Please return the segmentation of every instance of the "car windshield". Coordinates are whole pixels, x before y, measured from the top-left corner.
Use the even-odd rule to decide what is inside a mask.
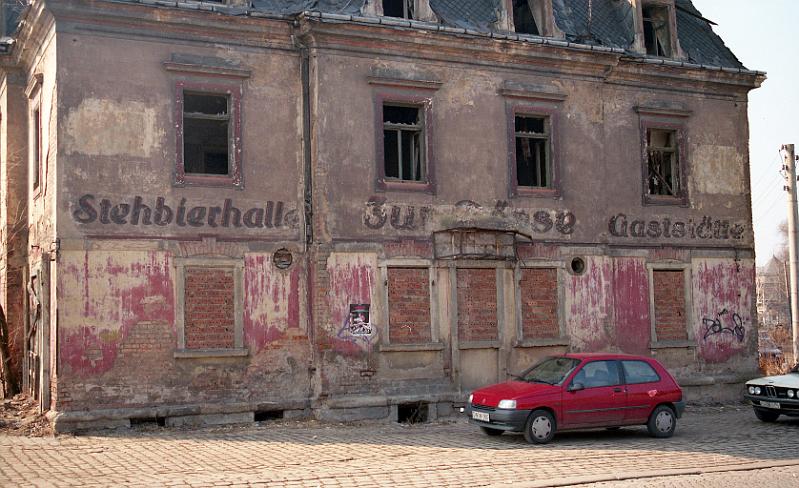
[[[554,385],[562,383],[568,375],[581,362],[576,359],[561,357],[550,357],[519,375],[520,380],[528,382],[544,383]]]

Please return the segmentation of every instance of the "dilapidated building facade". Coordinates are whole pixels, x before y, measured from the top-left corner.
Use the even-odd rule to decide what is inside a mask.
[[[28,387],[37,390],[59,430],[158,418],[169,424],[247,420],[275,415],[344,419],[447,415],[476,386],[504,379],[545,355],[567,351],[617,351],[658,356],[695,399],[738,395],[737,384],[757,368],[753,238],[749,191],[747,96],[765,77],[743,67],[688,0],[328,0],[254,1],[36,0],[24,11],[3,55],[2,110],[3,172],[6,210],[22,197],[27,204],[24,280],[6,280],[8,297],[25,293]],[[26,170],[10,179],[13,148],[25,148]]]

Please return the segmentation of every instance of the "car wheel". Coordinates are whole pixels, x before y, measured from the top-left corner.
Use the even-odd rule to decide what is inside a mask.
[[[480,428],[484,434],[488,435],[489,436],[499,436],[503,434],[502,430],[481,426]]]
[[[768,410],[754,409],[755,416],[760,420],[764,422],[775,422],[779,417],[781,413]]]
[[[669,407],[665,405],[660,405],[653,410],[646,425],[651,436],[659,438],[667,438],[672,436],[676,427],[676,417],[674,411]]]
[[[556,428],[555,420],[550,412],[543,410],[535,410],[529,416],[525,425],[524,435],[526,440],[530,443],[544,444],[552,440],[555,434]]]

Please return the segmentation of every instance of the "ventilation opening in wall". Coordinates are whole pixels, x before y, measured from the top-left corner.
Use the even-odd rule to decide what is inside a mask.
[[[574,257],[570,262],[569,269],[572,273],[576,275],[580,275],[584,273],[586,267],[585,262],[582,258],[578,257]]]
[[[145,417],[141,418],[129,418],[131,426],[147,426],[145,425],[162,427],[166,426],[166,418],[162,417]]]
[[[429,404],[421,402],[415,402],[411,403],[397,404],[397,422],[407,424],[424,423],[428,421]]]
[[[254,415],[254,421],[259,422],[269,421],[274,420],[279,420],[284,418],[284,410],[271,410],[269,411],[256,411]]]

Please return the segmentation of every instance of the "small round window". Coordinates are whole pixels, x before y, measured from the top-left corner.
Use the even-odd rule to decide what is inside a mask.
[[[571,260],[569,267],[570,271],[576,275],[580,275],[584,273],[586,267],[585,262],[582,258],[576,257]]]
[[[284,248],[281,248],[274,253],[273,258],[273,262],[275,266],[280,269],[287,269],[292,265],[293,259],[291,252]]]

